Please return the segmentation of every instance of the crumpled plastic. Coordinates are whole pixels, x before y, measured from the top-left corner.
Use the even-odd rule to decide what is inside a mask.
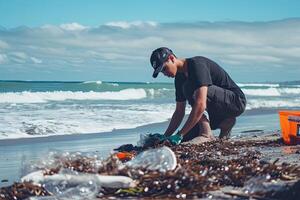
[[[245,183],[243,189],[244,192],[248,194],[264,194],[271,191],[277,191],[281,189],[282,187],[282,185],[278,183],[275,184],[271,182],[270,181],[271,176],[269,175],[265,175],[267,176],[257,176],[253,177],[247,181]]]
[[[165,146],[160,148],[151,149],[144,151],[139,154],[133,159],[125,163],[126,166],[134,168],[145,168],[151,170],[157,170],[163,173],[169,170],[173,170],[175,169],[177,164],[177,160],[174,152],[168,147]]]

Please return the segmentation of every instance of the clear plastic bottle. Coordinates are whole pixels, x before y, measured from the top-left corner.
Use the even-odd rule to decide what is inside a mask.
[[[175,169],[177,164],[177,160],[174,152],[168,147],[164,146],[164,147],[153,149],[147,150],[139,154],[132,160],[127,162],[125,165],[129,167],[136,168],[146,168],[150,170],[158,170],[161,172],[165,172],[169,170],[173,170]]]

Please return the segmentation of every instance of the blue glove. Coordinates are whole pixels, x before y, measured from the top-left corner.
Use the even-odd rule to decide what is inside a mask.
[[[183,138],[181,134],[178,132],[177,133],[177,134],[172,135],[167,138],[170,142],[171,144],[176,145],[180,144]]]

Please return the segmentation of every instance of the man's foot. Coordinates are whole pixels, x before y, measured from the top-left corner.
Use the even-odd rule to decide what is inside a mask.
[[[223,121],[220,125],[221,133],[220,131],[219,139],[229,139],[231,134],[231,131],[236,122],[236,118],[234,117],[232,118],[228,118]]]

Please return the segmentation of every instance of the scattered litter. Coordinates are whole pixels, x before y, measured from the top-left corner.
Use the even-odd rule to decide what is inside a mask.
[[[150,170],[157,170],[163,173],[169,170],[174,170],[177,164],[177,160],[175,155],[173,151],[168,147],[164,147],[166,146],[160,148],[147,150],[142,152],[136,156],[133,160],[129,161],[125,164],[127,167],[138,168],[142,168]]]
[[[224,187],[233,187],[237,190],[224,192],[217,195],[229,195],[242,198],[271,199],[295,199],[299,197],[300,177],[300,165],[280,161],[283,157],[273,157],[272,161],[265,160],[263,156],[263,149],[276,149],[285,147],[281,139],[274,139],[214,141],[198,145],[188,144],[173,146],[169,142],[157,140],[153,143],[147,143],[147,148],[140,146],[138,150],[135,146],[126,146],[133,149],[127,152],[135,156],[129,161],[121,161],[115,153],[105,159],[100,159],[99,156],[74,155],[70,153],[65,155],[52,158],[51,165],[36,165],[34,173],[22,179],[30,182],[16,183],[7,187],[0,188],[0,200],[25,199],[29,197],[39,200],[53,200],[55,188],[62,192],[62,198],[80,199],[94,197],[107,199],[138,198],[166,198],[173,199],[178,198],[195,199],[200,198],[219,199],[223,196],[218,196],[212,191],[219,191]],[[115,183],[111,177],[123,177],[125,181],[112,187]],[[286,155],[299,159],[299,154],[294,153]],[[108,185],[103,184],[104,176],[110,180]],[[46,184],[47,178],[54,188]],[[267,155],[273,156],[272,151],[268,151]]]

